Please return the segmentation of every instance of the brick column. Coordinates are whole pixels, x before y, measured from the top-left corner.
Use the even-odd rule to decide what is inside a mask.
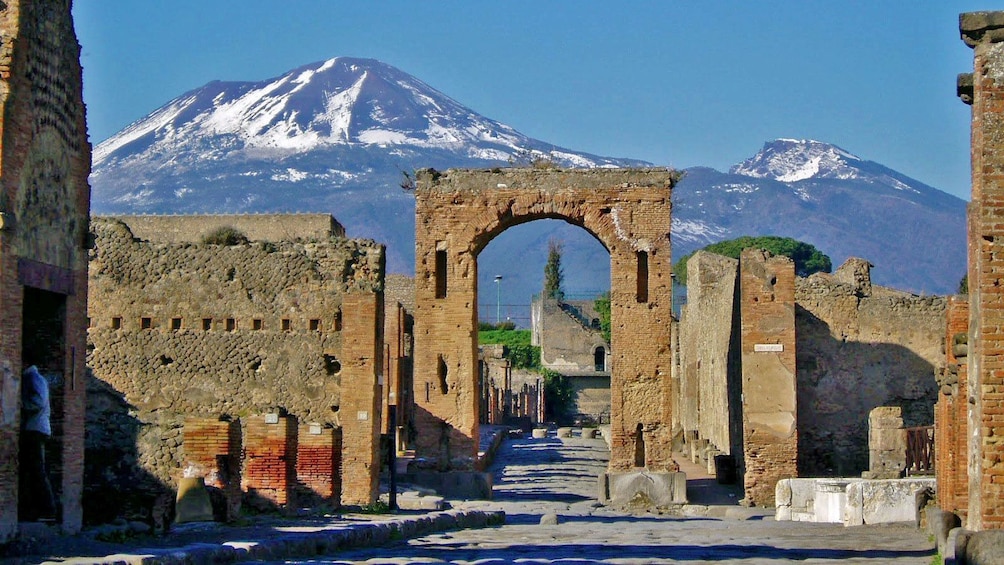
[[[298,504],[312,506],[318,502],[339,505],[341,496],[341,435],[340,431],[317,424],[299,425],[297,448],[296,469],[297,484],[296,489]]]
[[[968,452],[969,496],[968,528],[975,530],[1004,528],[1004,386],[1004,284],[1004,224],[1001,220],[1004,215],[1004,12],[977,12],[960,15],[960,29],[963,40],[974,49],[971,150],[972,166],[972,199],[969,211],[969,265],[970,315],[968,397],[972,399],[968,414],[969,435]]]
[[[379,439],[381,416],[381,397],[378,379],[382,372],[384,352],[383,341],[383,293],[350,292],[345,295],[342,306],[344,327],[342,348],[344,360],[341,387],[340,421],[342,428],[342,486],[341,503],[348,505],[362,505],[374,503],[378,493],[378,476],[380,468]]]
[[[756,505],[773,505],[776,481],[797,476],[796,384],[794,299],[795,265],[788,257],[773,257],[763,251],[750,249],[742,253],[740,259],[740,285],[743,441],[744,485],[747,500]]]
[[[246,445],[243,478],[243,486],[251,504],[275,505],[279,507],[286,507],[291,501],[291,490],[295,476],[294,468],[297,434],[297,423],[295,417],[269,414],[249,417],[245,423],[245,441]]]
[[[967,369],[969,312],[967,296],[949,297],[946,315],[946,335],[945,339],[946,369],[939,379],[940,389],[935,410],[935,466],[938,504],[943,509],[965,516],[968,510],[967,425]]]
[[[242,498],[240,469],[241,435],[240,423],[216,419],[200,418],[185,418],[183,433],[184,470],[191,468],[200,476],[204,476],[206,486],[218,489],[222,492],[226,501],[225,516],[227,520],[235,518],[239,512]]]

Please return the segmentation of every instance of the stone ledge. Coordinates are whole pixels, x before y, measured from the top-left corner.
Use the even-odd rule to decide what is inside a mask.
[[[446,511],[417,516],[402,517],[382,522],[369,522],[322,527],[316,531],[281,534],[255,540],[214,543],[195,543],[176,548],[136,549],[135,553],[69,559],[61,563],[76,565],[97,565],[126,563],[132,565],[176,565],[196,563],[229,563],[329,555],[341,550],[377,546],[393,541],[456,529],[480,528],[505,524],[505,514],[501,511]]]

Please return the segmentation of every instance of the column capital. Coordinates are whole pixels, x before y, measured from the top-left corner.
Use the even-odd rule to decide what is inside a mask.
[[[982,42],[987,42],[991,43],[1004,41],[1004,11],[982,11],[976,12],[960,13],[959,18],[959,25],[961,38],[968,46],[973,47]]]

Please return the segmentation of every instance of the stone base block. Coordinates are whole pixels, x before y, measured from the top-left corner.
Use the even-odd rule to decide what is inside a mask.
[[[407,491],[398,494],[396,498],[398,509],[405,510],[439,511],[444,509],[445,503],[443,496],[430,495],[417,491]],[[389,495],[385,493],[380,496],[381,501],[389,504]]]
[[[937,481],[933,478],[861,481],[847,485],[847,504],[844,524],[848,526],[896,522],[916,522],[918,510],[916,498],[917,492],[923,489],[935,490]]]
[[[449,471],[445,472],[425,471],[417,471],[401,476],[398,480],[403,484],[412,484],[433,490],[440,495],[449,499],[490,500],[492,496],[492,488],[493,482],[491,473],[472,471]]]
[[[605,473],[599,477],[599,499],[602,503],[619,508],[658,508],[686,504],[686,474],[682,472],[652,472],[641,470],[629,472]]]
[[[816,516],[814,507],[815,499],[815,479],[783,479],[778,481],[775,488],[775,521],[797,521],[814,522]]]

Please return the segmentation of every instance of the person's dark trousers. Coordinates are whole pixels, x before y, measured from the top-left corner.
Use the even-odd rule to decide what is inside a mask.
[[[19,520],[26,521],[48,520],[56,518],[56,505],[48,474],[45,449],[49,437],[39,432],[22,430],[21,434],[20,447],[20,479],[21,483],[19,507]]]

